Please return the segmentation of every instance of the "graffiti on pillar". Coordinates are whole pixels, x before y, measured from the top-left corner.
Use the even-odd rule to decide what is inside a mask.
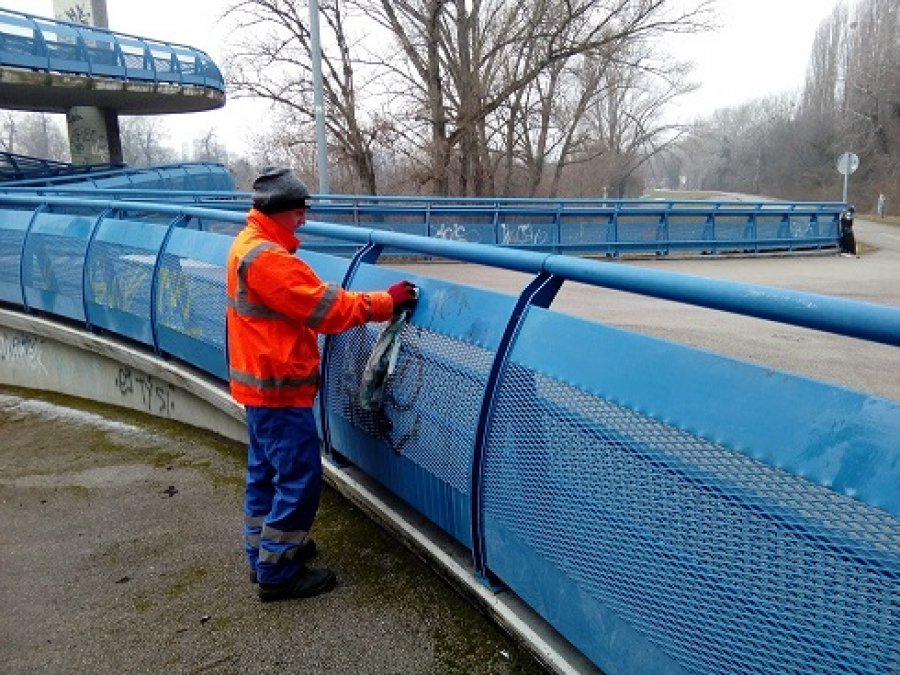
[[[174,413],[175,405],[175,390],[174,386],[139,371],[134,371],[126,367],[120,367],[115,380],[115,386],[118,390],[122,398],[130,401],[134,407],[143,409],[152,414],[169,417]]]
[[[105,125],[101,112],[96,108],[77,107],[69,110],[66,115],[70,144],[70,151],[73,163],[82,164],[104,163],[109,162],[109,156]]]
[[[78,23],[87,25],[91,25],[91,17],[90,12],[80,5],[76,5],[66,10],[65,15],[65,20],[74,23]]]
[[[54,0],[54,14],[55,18],[69,22],[87,25],[93,25],[93,19],[90,0]]]
[[[40,372],[48,375],[48,370],[42,362],[42,353],[41,344],[42,340],[32,335],[16,333],[11,334],[0,333],[0,361],[23,366],[31,370]]]

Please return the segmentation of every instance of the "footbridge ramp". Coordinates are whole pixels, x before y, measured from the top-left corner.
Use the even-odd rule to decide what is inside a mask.
[[[192,47],[119,33],[96,27],[51,19],[0,8],[0,106],[11,109],[63,113],[76,106],[91,106],[129,115],[195,112],[221,108],[225,103],[225,84],[221,72],[208,54]]]
[[[565,255],[556,251],[449,240],[320,220],[305,225],[300,256],[325,279],[355,290],[380,289],[406,275],[422,287],[422,299],[407,328],[382,418],[360,407],[358,397],[361,371],[381,327],[370,325],[322,341],[324,384],[317,413],[334,478],[363,476],[466,553],[455,573],[517,602],[595,668],[611,673],[895,672],[900,651],[900,402],[554,311],[554,301],[563,286],[576,283],[843,335],[849,339],[900,347],[900,308],[751,284],[728,282]],[[161,198],[160,194],[38,194],[18,189],[0,194],[0,298],[7,320],[0,334],[7,345],[22,337],[29,316],[125,344],[168,366],[221,383],[227,378],[224,271],[227,249],[248,205],[246,195]],[[385,255],[460,262],[525,275],[519,293],[511,294],[431,277],[425,268],[413,274],[382,263]],[[549,668],[563,672],[585,669],[536,638],[534,651]],[[0,375],[13,376],[10,362],[0,360]],[[519,622],[522,633],[534,636],[533,623]]]

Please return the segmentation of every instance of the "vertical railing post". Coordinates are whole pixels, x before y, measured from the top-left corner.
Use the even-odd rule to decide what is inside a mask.
[[[482,582],[489,586],[494,585],[488,576],[488,567],[485,547],[484,518],[484,482],[485,454],[498,390],[502,380],[515,339],[530,307],[548,308],[562,285],[564,279],[546,272],[540,272],[528,285],[519,296],[500,341],[486,383],[474,439],[470,496],[471,502],[472,553],[475,572]]]
[[[82,270],[82,299],[83,311],[85,318],[86,328],[89,332],[93,332],[93,329],[88,310],[89,270],[89,264],[93,246],[95,240],[102,221],[115,209],[109,208],[105,208],[100,213],[92,229],[85,249],[84,262]]]
[[[25,291],[25,273],[26,247],[33,227],[39,214],[45,212],[49,206],[45,203],[39,205],[32,214],[31,218],[23,236],[19,265],[20,290],[23,304],[23,308],[26,313],[32,313]]]
[[[183,214],[180,214],[173,219],[169,225],[162,241],[160,245],[154,265],[153,274],[151,281],[150,302],[150,315],[151,333],[153,342],[154,352],[158,355],[162,354],[159,343],[157,314],[158,310],[159,278],[164,255],[169,243],[170,239],[175,228],[181,226],[189,221],[191,217]]]
[[[330,431],[328,420],[328,375],[331,357],[332,346],[334,335],[326,335],[323,342],[322,353],[320,367],[321,381],[318,399],[318,407],[323,447],[334,463],[339,465],[345,463],[332,450]],[[348,289],[361,264],[374,264],[380,256],[383,250],[383,245],[374,243],[370,242],[358,250],[351,260],[341,284],[341,288]]]
[[[618,222],[619,214],[621,206],[621,203],[616,203],[613,208],[613,212],[611,216],[611,226],[614,245],[613,256],[617,258],[620,254]]]
[[[551,250],[556,253],[562,254],[563,250],[561,232],[561,217],[563,206],[562,201],[558,201],[556,207],[554,222],[556,233],[556,245]]]

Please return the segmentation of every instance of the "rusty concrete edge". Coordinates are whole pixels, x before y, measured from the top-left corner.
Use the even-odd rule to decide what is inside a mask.
[[[420,557],[459,592],[494,621],[549,671],[562,674],[601,672],[587,658],[511,591],[496,592],[488,588],[474,575],[468,550],[357,468],[336,466],[326,455],[323,459],[324,478],[331,486]],[[17,311],[0,308],[0,326],[56,341],[145,372],[184,390],[242,423],[245,419],[244,408],[232,400],[224,383],[177,361],[170,361],[129,343],[104,335],[88,333],[81,329]],[[91,399],[90,392],[85,390],[83,398]],[[240,442],[247,440],[223,434]]]

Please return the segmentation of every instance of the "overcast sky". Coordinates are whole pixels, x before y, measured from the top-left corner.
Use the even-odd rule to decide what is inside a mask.
[[[719,29],[712,33],[679,37],[667,46],[674,58],[695,62],[695,80],[702,84],[700,90],[684,99],[676,113],[682,122],[706,115],[716,108],[730,106],[769,94],[797,90],[802,86],[812,43],[819,23],[830,14],[838,0],[718,0]],[[122,32],[186,44],[207,51],[220,66],[229,36],[216,20],[232,0],[107,0],[110,29]],[[248,127],[253,127],[260,109],[232,98],[221,111],[170,116],[167,120],[171,144],[176,146],[212,126],[220,139],[233,151],[243,150]],[[52,0],[0,0],[0,7],[47,16],[52,16]]]

